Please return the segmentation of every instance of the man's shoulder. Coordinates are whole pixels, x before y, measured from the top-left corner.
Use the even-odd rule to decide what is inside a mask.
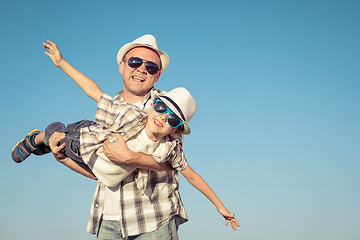
[[[154,100],[157,98],[158,98],[159,95],[166,93],[167,92],[159,89],[154,88],[152,89],[151,89],[147,95],[146,94],[145,99],[149,99]]]
[[[159,94],[166,93],[166,91],[159,89],[154,88],[150,90],[151,93],[151,91],[155,92]]]
[[[182,148],[183,144],[183,135],[181,134],[177,134],[174,136],[168,135],[163,137],[162,140],[162,142],[169,144],[173,145],[171,146]]]
[[[123,90],[121,90],[121,91],[117,93],[114,97],[114,99],[116,99],[120,101],[121,100],[122,102],[123,96]]]
[[[114,98],[104,93],[103,93],[100,99],[100,103],[111,106],[112,111],[115,115],[116,114],[128,112],[135,113],[139,113],[142,115],[146,115],[146,113],[137,106],[133,104],[125,102],[122,100],[121,96],[116,95]]]
[[[130,111],[140,113],[142,115],[147,115],[147,113],[143,110],[139,108],[139,107],[135,105],[130,103],[123,102],[118,105],[126,111]]]

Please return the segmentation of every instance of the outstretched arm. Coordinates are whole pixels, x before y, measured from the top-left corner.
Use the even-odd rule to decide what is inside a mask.
[[[69,77],[73,79],[88,96],[97,102],[99,102],[102,92],[101,90],[96,83],[89,78],[87,77],[76,69],[65,60],[62,56],[56,44],[48,40],[47,43],[43,43],[44,48],[46,49],[45,54],[52,60],[55,65],[56,66],[62,69]]]
[[[236,230],[236,226],[238,227],[240,226],[238,222],[235,217],[235,213],[230,213],[223,204],[214,192],[201,176],[194,171],[189,165],[185,170],[181,171],[182,175],[187,179],[189,183],[195,187],[197,189],[211,201],[217,209],[218,212],[225,218],[226,224],[227,226],[229,221],[233,230]]]

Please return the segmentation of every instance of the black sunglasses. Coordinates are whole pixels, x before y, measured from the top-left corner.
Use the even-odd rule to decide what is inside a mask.
[[[164,114],[169,113],[168,118],[167,116],[167,121],[171,128],[176,128],[183,125],[183,121],[174,113],[169,109],[165,103],[158,98],[155,102],[153,106],[154,110],[158,113],[160,114]]]
[[[155,63],[150,61],[146,61],[140,58],[136,57],[130,57],[129,59],[125,59],[124,62],[127,62],[129,67],[135,69],[139,68],[143,63],[145,63],[145,67],[147,71],[150,75],[155,75],[159,70],[159,66]]]

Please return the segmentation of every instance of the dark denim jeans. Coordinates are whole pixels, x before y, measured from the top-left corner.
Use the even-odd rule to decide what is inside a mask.
[[[64,149],[65,154],[74,161],[81,166],[87,167],[83,160],[81,156],[80,149],[80,132],[81,128],[88,127],[94,124],[94,122],[89,120],[83,120],[78,122],[70,124],[66,126],[62,123],[58,122],[55,122],[51,124],[45,129],[45,133],[44,140],[45,145],[49,146],[49,140],[54,132],[62,132],[66,134],[65,138],[60,141],[60,144],[65,143],[66,145]]]

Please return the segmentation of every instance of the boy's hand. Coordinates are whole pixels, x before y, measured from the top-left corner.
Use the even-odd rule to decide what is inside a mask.
[[[56,44],[48,40],[47,43],[43,43],[44,48],[46,49],[45,54],[52,60],[55,65],[55,66],[60,67],[61,64],[64,59],[63,58]]]
[[[231,213],[225,208],[220,208],[222,209],[218,209],[218,212],[224,217],[226,222],[226,226],[228,226],[229,220],[231,225],[231,226],[234,231],[236,231],[236,226],[239,227],[240,227],[239,223],[238,222],[234,216],[235,216],[235,213]]]

